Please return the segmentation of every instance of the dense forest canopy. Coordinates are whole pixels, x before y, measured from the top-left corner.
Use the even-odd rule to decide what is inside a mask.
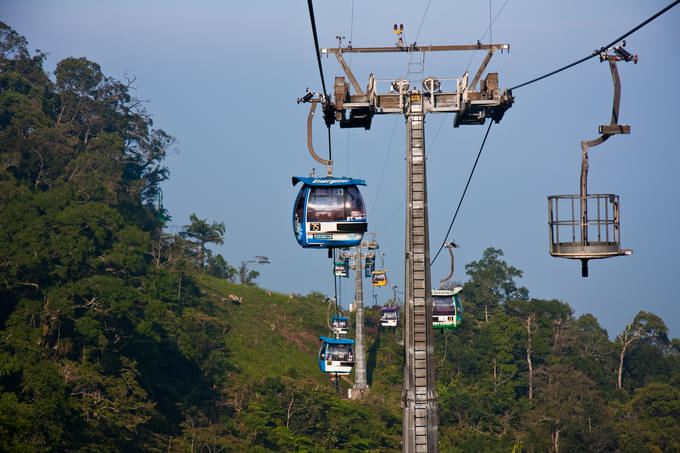
[[[379,328],[379,306],[366,311],[369,397],[348,402],[315,365],[318,336],[325,333],[326,308],[322,294],[302,296],[273,294],[254,285],[259,273],[248,266],[269,263],[265,256],[234,267],[208,245],[221,243],[227,226],[193,214],[179,234],[168,234],[163,227],[170,214],[163,209],[160,184],[170,176],[163,160],[174,138],[155,127],[143,104],[133,96],[133,80],[119,81],[106,76],[97,63],[84,58],[65,58],[50,75],[43,68],[45,53],[29,53],[27,40],[0,22],[0,337],[0,451],[400,451],[403,360],[398,331]],[[465,316],[462,327],[436,335],[436,356],[441,452],[647,451],[680,452],[680,340],[669,338],[666,324],[653,313],[642,311],[611,340],[592,315],[575,316],[570,306],[559,300],[537,300],[515,282],[523,272],[504,261],[501,249],[488,248],[480,259],[467,265],[463,294]]]

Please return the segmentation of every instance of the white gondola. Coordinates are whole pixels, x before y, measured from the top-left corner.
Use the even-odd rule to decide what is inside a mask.
[[[322,372],[334,375],[348,375],[351,371],[354,364],[353,348],[354,340],[348,339],[335,339],[322,336],[320,338],[322,342],[318,355],[318,363]]]
[[[400,311],[399,307],[382,307],[381,310],[381,319],[380,317],[381,326],[386,327],[395,327],[399,326],[400,322]]]
[[[331,315],[331,333],[336,336],[344,336],[348,334],[349,323],[349,319],[346,317]]]
[[[440,329],[452,329],[457,327],[462,323],[463,313],[463,308],[458,294],[462,289],[462,287],[457,287],[452,290],[444,289],[432,289],[432,309],[433,327]]]

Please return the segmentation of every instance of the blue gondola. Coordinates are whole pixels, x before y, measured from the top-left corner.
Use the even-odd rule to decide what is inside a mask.
[[[330,177],[319,178],[309,177],[292,177],[293,186],[302,181],[302,186],[295,201],[292,220],[294,233],[299,244],[303,247],[314,247],[329,248],[352,247],[360,244],[367,226],[365,205],[357,185],[366,185],[364,180],[348,178]]]
[[[345,336],[348,332],[349,323],[349,319],[346,317],[331,315],[331,333],[335,335]]]
[[[320,338],[322,342],[318,357],[319,366],[322,372],[334,375],[346,375],[350,373],[354,364],[353,349],[354,340],[348,339],[335,339],[322,336]]]
[[[382,307],[381,310],[381,319],[380,317],[381,326],[386,327],[395,327],[399,326],[400,320],[400,316],[399,307]]]
[[[463,307],[458,294],[462,289],[462,287],[457,287],[452,290],[444,289],[432,289],[432,306],[433,328],[446,329],[452,329],[457,327],[462,323],[463,313]]]

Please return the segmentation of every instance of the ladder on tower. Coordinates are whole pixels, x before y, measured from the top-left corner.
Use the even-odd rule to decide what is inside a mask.
[[[415,86],[418,90],[421,85],[424,78],[424,67],[425,51],[408,49],[408,56],[407,79],[410,82],[411,86]]]
[[[432,351],[428,351],[428,344],[433,347],[432,336],[431,309],[428,303],[430,298],[429,277],[429,237],[427,216],[426,174],[424,146],[424,115],[420,93],[413,91],[411,95],[407,118],[407,141],[408,145],[407,168],[408,179],[407,190],[407,233],[406,246],[407,252],[406,277],[407,285],[405,293],[407,298],[406,303],[412,304],[412,310],[405,310],[413,315],[407,318],[405,380],[408,384],[405,389],[404,402],[404,429],[413,432],[414,444],[405,447],[404,452],[425,452],[437,450],[437,408]]]

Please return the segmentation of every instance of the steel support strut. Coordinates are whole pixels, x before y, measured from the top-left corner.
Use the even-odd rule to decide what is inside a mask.
[[[403,404],[404,453],[438,452],[438,410],[434,371],[434,345],[431,307],[429,242],[424,130],[424,116],[421,93],[414,89],[410,94],[406,112],[406,126],[407,142],[406,159],[407,163],[405,265],[405,323],[404,327],[405,357]]]

